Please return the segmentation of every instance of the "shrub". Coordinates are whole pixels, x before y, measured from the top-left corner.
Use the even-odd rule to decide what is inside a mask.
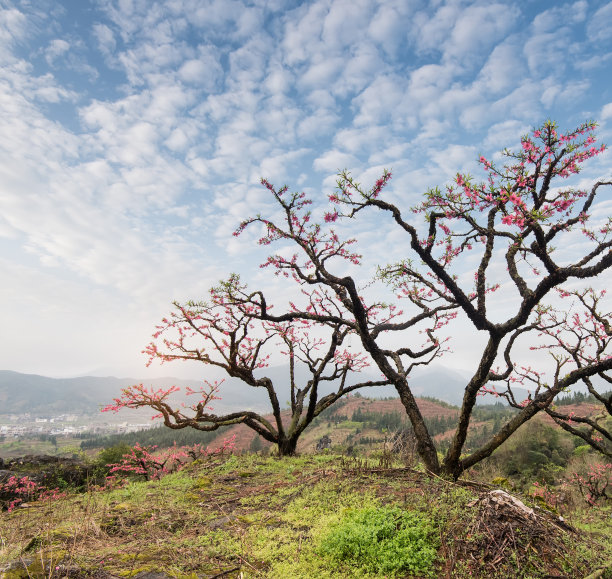
[[[159,480],[164,476],[180,470],[189,463],[214,455],[219,455],[233,451],[235,443],[235,436],[225,439],[222,446],[215,449],[198,444],[191,446],[179,447],[175,445],[171,448],[158,451],[156,446],[150,447],[142,446],[138,443],[126,453],[122,457],[119,463],[107,465],[112,473],[118,473],[129,476],[142,476],[146,480]],[[108,477],[113,480],[114,476]]]
[[[15,508],[29,501],[42,500],[55,500],[65,497],[67,493],[61,493],[58,488],[53,489],[49,489],[28,477],[30,476],[19,477],[12,475],[5,481],[0,483],[0,510],[5,508],[11,513]]]
[[[365,571],[371,573],[382,573],[388,576],[409,573],[421,575],[431,575],[433,563],[436,557],[437,547],[432,523],[420,515],[408,512],[396,507],[380,507],[372,506],[350,512],[346,517],[335,526],[331,530],[321,541],[319,549],[320,554],[336,561],[341,561],[361,567]]]
[[[612,499],[612,463],[594,463],[587,466],[583,472],[572,472],[570,482],[577,486],[582,496],[589,506],[596,506],[599,501],[606,502]]]

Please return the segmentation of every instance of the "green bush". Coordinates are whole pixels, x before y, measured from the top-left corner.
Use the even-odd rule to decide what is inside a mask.
[[[433,524],[423,516],[405,511],[397,507],[379,507],[373,506],[352,511],[323,537],[318,550],[320,555],[357,566],[369,573],[380,573],[389,576],[408,573],[431,576],[433,563],[438,553]]]
[[[128,454],[131,450],[131,446],[124,442],[105,449],[98,453],[95,460],[96,463],[104,466],[111,464],[119,463],[125,454]]]
[[[111,447],[105,449],[98,453],[96,457],[91,462],[91,480],[97,484],[102,484],[106,476],[110,474],[110,465],[120,463],[124,455],[130,452],[131,448],[127,443],[122,442]]]
[[[573,455],[577,457],[583,456],[587,454],[591,451],[591,446],[587,444],[588,445],[581,445],[575,448]]]
[[[497,469],[500,475],[512,478],[514,483],[521,485],[529,485],[534,479],[553,485],[560,472],[567,466],[568,462],[575,450],[572,436],[557,428],[551,426],[537,418],[524,425],[491,456],[487,463]]]

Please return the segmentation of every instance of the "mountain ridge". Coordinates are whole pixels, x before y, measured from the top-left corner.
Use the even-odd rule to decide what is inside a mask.
[[[64,378],[52,378],[37,374],[30,374],[0,369],[0,414],[15,414],[32,413],[52,415],[63,413],[94,413],[120,396],[123,389],[135,384],[143,384],[157,389],[173,386],[199,388],[205,380],[193,380],[168,377],[143,379],[91,376]],[[431,366],[417,372],[409,380],[414,395],[420,397],[433,397],[454,405],[460,405],[467,379],[458,372],[442,366]],[[220,400],[214,402],[215,411],[222,413],[246,408],[255,411],[267,413],[271,410],[265,389],[247,386],[238,379],[225,377],[219,389]],[[285,366],[273,366],[260,371],[259,375],[267,375],[274,382],[282,407],[286,406],[290,398],[287,370]],[[392,386],[363,388],[361,392],[364,396],[373,398],[396,397],[397,393]],[[353,382],[379,379],[379,375],[374,372],[363,372],[353,375]],[[207,367],[207,379],[211,382],[223,380],[223,371]],[[309,377],[307,370],[302,368],[295,373],[298,384],[305,384]],[[320,395],[325,395],[335,388],[334,383],[323,383],[320,387]],[[190,402],[184,395],[174,398],[178,402]],[[491,397],[483,397],[482,402],[491,403],[496,401]]]

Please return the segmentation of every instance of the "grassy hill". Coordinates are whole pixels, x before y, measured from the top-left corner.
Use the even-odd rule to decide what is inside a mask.
[[[310,453],[314,451],[318,441],[325,437],[331,438],[331,449],[336,452],[365,456],[380,449],[385,441],[389,441],[399,430],[409,429],[409,423],[403,406],[398,398],[372,399],[359,396],[351,396],[341,400],[318,416],[303,434],[298,445],[298,453]],[[175,442],[179,445],[201,443],[215,447],[221,447],[225,438],[235,437],[235,449],[240,452],[273,450],[273,446],[245,425],[238,425],[211,432],[200,432],[193,429],[171,430],[161,426],[152,430],[123,435],[115,435],[90,439],[80,444],[87,451],[123,443],[132,445],[138,442],[145,445],[171,446]],[[458,408],[437,399],[418,398],[417,402],[439,448],[443,452],[454,433]],[[475,447],[483,443],[515,412],[504,405],[476,406],[468,437],[468,447]],[[541,415],[534,422],[540,430],[545,426],[558,431],[570,447],[581,442],[561,431],[547,415]],[[564,406],[565,411],[582,415],[592,415],[600,411],[596,405],[586,402]],[[288,411],[283,418],[289,419]]]
[[[302,438],[299,457],[279,459],[269,456],[264,446],[261,453],[239,453],[253,448],[254,432],[242,425],[207,435],[203,441],[213,447],[235,433],[239,454],[202,458],[179,472],[153,482],[127,480],[115,487],[77,493],[65,485],[66,497],[54,501],[32,502],[10,512],[0,512],[0,576],[7,579],[76,577],[161,579],[166,578],[319,578],[323,579],[413,577],[486,578],[612,577],[612,537],[610,500],[603,499],[593,508],[587,506],[578,486],[570,484],[572,471],[585,472],[602,459],[543,416],[530,421],[488,459],[467,473],[471,480],[449,481],[425,474],[415,456],[381,449],[386,438],[407,424],[399,399],[376,400],[354,396],[342,400],[318,417]],[[436,439],[441,448],[452,433],[458,408],[433,399],[418,399],[420,410],[437,432]],[[177,432],[162,428],[152,431],[92,441],[103,446],[124,443],[160,444],[188,434],[179,444],[191,444],[203,435],[192,429]],[[512,411],[503,406],[477,407],[469,440],[490,436]],[[330,436],[332,448],[316,455],[311,450],[322,436]],[[575,410],[581,413],[590,406],[582,402]],[[510,490],[520,503],[505,492]]]
[[[155,482],[132,482],[122,488],[81,494],[0,514],[0,570],[7,579],[22,577],[113,577],[250,578],[332,579],[390,577],[516,578],[610,576],[604,569],[612,560],[612,536],[608,511],[585,511],[575,507],[563,515],[571,520],[571,526],[554,514],[538,508],[524,496],[525,509],[502,493],[491,494],[492,485],[466,481],[455,483],[427,476],[418,470],[405,468],[383,468],[376,462],[322,454],[281,460],[253,455],[212,458]]]

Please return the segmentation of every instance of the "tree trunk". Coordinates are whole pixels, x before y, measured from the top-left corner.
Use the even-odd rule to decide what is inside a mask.
[[[286,438],[280,439],[277,443],[278,453],[279,457],[288,456],[295,456],[296,452],[298,437],[293,438]]]
[[[477,371],[466,386],[456,430],[448,450],[442,464],[441,473],[448,475],[457,480],[465,469],[461,456],[466,442],[469,426],[479,390],[487,381],[487,377],[497,355],[501,338],[497,335],[490,335],[489,339],[480,361]]]
[[[427,470],[434,474],[440,474],[440,464],[438,459],[437,450],[429,433],[415,399],[406,381],[395,382],[396,389],[405,408],[412,425],[414,431],[417,444],[417,452],[422,460]]]

